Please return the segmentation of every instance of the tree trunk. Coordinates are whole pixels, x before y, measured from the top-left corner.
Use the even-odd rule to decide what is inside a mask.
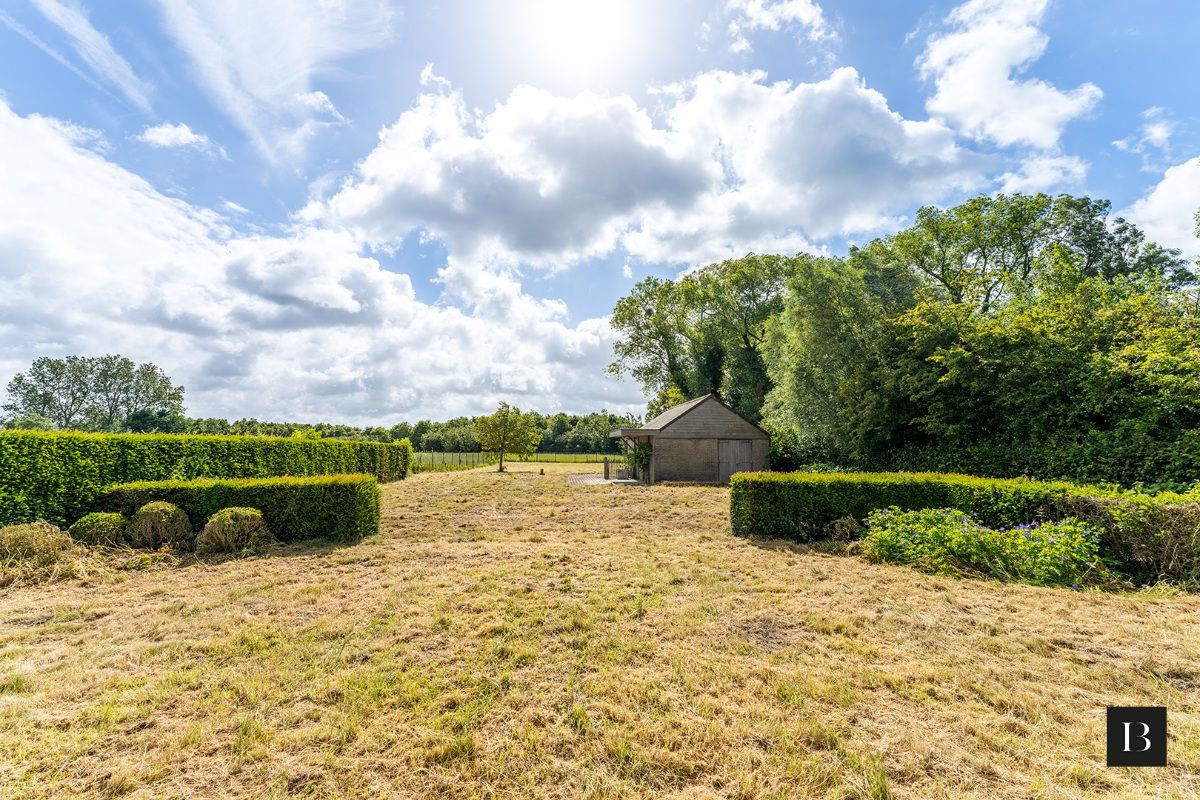
[[[504,472],[504,451],[500,449],[499,454],[499,465],[498,472]]]

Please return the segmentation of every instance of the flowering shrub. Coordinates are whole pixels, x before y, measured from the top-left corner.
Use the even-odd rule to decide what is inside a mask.
[[[908,565],[939,574],[988,576],[1003,580],[1042,585],[1067,584],[1078,587],[1083,582],[1100,578],[1104,572],[1099,553],[1099,534],[1074,518],[1053,522],[1030,522],[1011,528],[989,529],[967,513],[954,509],[930,509],[905,512],[893,507],[872,513],[867,520],[866,553],[879,560]]]

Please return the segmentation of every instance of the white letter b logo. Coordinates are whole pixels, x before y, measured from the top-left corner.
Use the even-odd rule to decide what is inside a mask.
[[[1167,721],[1167,709],[1163,707],[1119,707],[1109,706],[1106,711],[1106,764],[1111,767],[1166,767],[1168,742]]]
[[[1145,744],[1136,751],[1139,752],[1144,752],[1150,749],[1152,745],[1151,741],[1148,735],[1150,731],[1150,726],[1143,722],[1134,722],[1124,721],[1124,752],[1134,752],[1131,746],[1131,738],[1139,739]],[[1141,727],[1141,733],[1131,736],[1131,726],[1138,725]]]

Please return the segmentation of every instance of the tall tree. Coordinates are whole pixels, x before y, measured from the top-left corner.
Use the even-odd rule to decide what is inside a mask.
[[[768,321],[782,309],[786,279],[792,260],[783,256],[750,254],[745,257],[707,266],[671,282],[651,277],[638,284],[630,295],[617,302],[610,322],[621,335],[614,347],[615,360],[608,368],[614,375],[629,374],[641,382],[645,394],[657,398],[672,389],[689,398],[715,391],[746,416],[757,419],[771,383],[760,349],[765,339]]]
[[[16,417],[35,415],[47,417],[58,427],[100,431],[128,430],[130,420],[135,417],[143,423],[149,418],[174,419],[182,417],[184,388],[173,384],[164,371],[150,363],[139,365],[124,357],[113,355],[97,357],[69,356],[61,359],[37,358],[26,372],[18,373],[7,385],[8,400],[2,408]]]
[[[792,432],[811,460],[835,460],[865,468],[900,467],[1099,480],[1191,483],[1200,477],[1200,400],[1200,315],[1193,292],[1181,290],[1193,280],[1177,252],[1157,246],[1126,221],[1107,219],[1108,203],[1078,197],[1019,196],[978,198],[951,209],[922,209],[914,226],[839,259],[798,259],[782,313],[771,322],[762,352],[775,385],[764,408],[768,426]]]
[[[504,471],[504,458],[507,452],[521,454],[533,452],[541,441],[542,435],[535,421],[530,415],[522,414],[520,410],[502,401],[493,414],[475,419],[475,437],[483,451],[497,453],[499,457],[498,471]]]

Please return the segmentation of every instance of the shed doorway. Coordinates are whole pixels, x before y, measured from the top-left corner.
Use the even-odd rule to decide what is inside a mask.
[[[733,473],[753,470],[752,440],[729,440],[723,439],[718,442],[719,477],[722,482],[727,482]]]

